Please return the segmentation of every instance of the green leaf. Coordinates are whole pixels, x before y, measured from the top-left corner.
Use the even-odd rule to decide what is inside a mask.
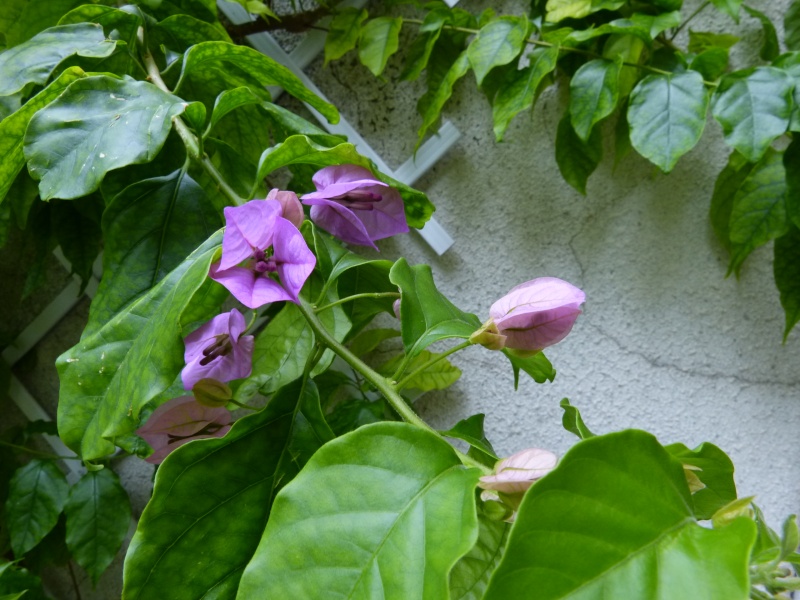
[[[65,257],[69,261],[71,268],[71,273],[79,276],[82,282],[81,292],[84,290],[92,274],[93,265],[101,250],[102,234],[99,221],[99,214],[86,214],[88,210],[80,208],[87,202],[77,201],[75,202],[55,202],[51,207],[51,228]],[[102,203],[100,198],[96,195],[97,202]]]
[[[19,91],[29,84],[44,85],[57,65],[71,55],[99,58],[108,56],[115,50],[115,42],[106,40],[101,25],[85,24],[68,25],[51,28],[37,35],[29,41],[0,53],[0,96],[6,96]]]
[[[404,383],[402,387],[425,392],[446,389],[455,383],[460,377],[463,372],[444,358],[418,373]],[[409,373],[421,368],[430,361],[435,359],[440,355],[426,351],[422,351],[411,360],[405,368],[405,372]],[[402,361],[404,355],[400,355],[380,367],[379,372],[390,376],[395,371]]]
[[[299,79],[286,68],[270,58],[251,48],[218,41],[210,41],[196,44],[189,49],[184,56],[180,78],[175,88],[177,94],[195,73],[205,77],[214,72],[222,73],[223,78],[226,70],[231,68],[243,70],[263,86],[277,85],[295,97],[311,105],[332,123],[337,123],[340,117],[336,108],[306,88]]]
[[[489,464],[492,465],[499,460],[494,449],[484,433],[484,414],[480,413],[460,421],[450,429],[445,431],[440,431],[441,435],[461,440],[466,442],[473,448],[481,452],[485,457],[489,459]]]
[[[784,344],[788,338],[789,333],[800,320],[800,229],[795,225],[791,225],[787,234],[776,239],[774,249],[774,277],[776,285],[780,293],[780,301],[785,313],[785,326],[783,338]]]
[[[743,0],[711,0],[711,3],[719,10],[727,14],[738,23],[739,21],[739,13]]]
[[[690,68],[701,74],[704,80],[709,81],[715,81],[721,77],[728,68],[729,58],[728,50],[721,48],[710,48],[691,59]]]
[[[786,212],[786,176],[781,153],[770,148],[760,162],[754,167],[735,194],[731,211],[729,235],[734,247],[728,272],[737,272],[745,259],[754,249],[786,233],[789,224]]]
[[[437,42],[441,34],[441,29],[445,22],[444,18],[435,19],[436,12],[432,11],[425,16],[425,22],[435,21],[431,25],[431,29],[423,31],[423,26],[420,27],[419,35],[415,38],[408,50],[405,59],[405,65],[400,75],[401,81],[409,81],[416,80],[422,72],[427,68]]]
[[[800,0],[794,0],[790,5],[784,16],[784,42],[788,50],[800,51]]]
[[[361,26],[368,16],[367,10],[350,7],[346,7],[335,14],[328,27],[328,35],[326,35],[324,53],[326,66],[329,61],[339,59],[356,46],[361,32]]]
[[[480,471],[463,467],[448,444],[437,436],[405,423],[381,423],[364,426],[321,447],[302,471],[278,496],[259,547],[244,573],[239,590],[239,598],[272,597],[305,598],[345,596],[351,598],[413,598],[437,600],[448,597],[448,575],[455,562],[473,546],[477,535],[474,488]]]
[[[562,419],[562,424],[565,430],[575,434],[581,439],[587,439],[596,436],[588,428],[585,424],[577,407],[572,406],[567,398],[561,400],[560,405],[564,412]]]
[[[391,261],[370,261],[349,270],[340,277],[338,282],[339,296],[346,297],[364,293],[397,293],[397,287],[390,281],[389,277],[392,266]],[[364,327],[378,314],[385,313],[394,316],[393,306],[395,298],[389,296],[377,298],[365,297],[342,305],[343,310],[352,323],[354,332],[360,331]]]
[[[706,442],[691,450],[683,444],[671,444],[665,448],[670,454],[684,465],[690,465],[701,469],[697,471],[692,471],[706,487],[696,492],[692,496],[695,517],[702,520],[709,519],[721,508],[737,498],[736,486],[733,478],[734,466],[729,457],[715,445]]]
[[[603,57],[613,60],[621,60],[625,63],[637,64],[641,62],[646,49],[646,43],[641,38],[626,34],[614,34],[607,39],[603,47]],[[632,66],[623,66],[620,71],[618,81],[619,99],[623,100],[628,97],[641,76],[640,70]]]
[[[570,82],[570,109],[572,128],[581,140],[588,141],[594,125],[613,112],[616,107],[619,97],[619,76],[622,63],[618,60],[613,61],[601,59],[596,59],[586,63],[575,73]]]
[[[26,590],[21,597],[27,600],[50,600],[51,596],[45,593],[42,584],[41,579],[26,569],[13,566],[6,571],[0,581],[0,594],[10,594],[10,600],[13,600],[15,596],[19,598],[18,594],[19,590]]]
[[[557,164],[562,177],[575,189],[582,194],[586,195],[586,185],[589,177],[597,167],[602,159],[603,148],[602,143],[602,135],[599,129],[594,129],[587,143],[582,140],[575,132],[571,123],[570,116],[567,112],[558,124],[555,151]]]
[[[397,329],[376,328],[378,329],[370,329],[362,332],[349,342],[349,348],[354,355],[361,357],[368,354],[377,348],[380,343],[386,340],[401,336]]]
[[[206,280],[210,264],[221,243],[221,233],[217,232],[148,293],[128,305],[97,331],[85,337],[75,346],[58,358],[57,365],[60,381],[58,412],[59,434],[66,444],[87,460],[100,458],[114,451],[113,438],[131,432],[137,427],[141,408],[173,382],[184,365],[184,346],[180,329],[182,314]],[[193,320],[207,319],[216,314],[217,307],[206,306]]]
[[[421,98],[418,104],[418,110],[422,116],[423,122],[418,131],[418,147],[429,128],[437,122],[444,106],[451,96],[455,83],[465,75],[471,66],[466,49],[458,57],[446,72],[438,85]]]
[[[689,52],[698,54],[713,48],[728,50],[739,42],[740,38],[732,34],[697,31],[689,30],[689,41],[688,48]]]
[[[794,84],[790,76],[782,70],[772,67],[759,67],[726,75],[714,95],[712,110],[714,117],[722,126],[726,142],[738,150],[751,162],[757,162],[762,157],[773,140],[784,133],[788,127],[792,109],[792,92]]]
[[[185,14],[175,14],[161,21],[150,30],[155,43],[159,43],[176,52],[184,52],[194,45],[208,41],[231,42],[230,38],[222,27],[213,25],[207,22]]]
[[[290,111],[274,103],[264,101],[259,104],[260,111],[267,115],[275,129],[273,134],[277,141],[282,141],[293,135],[306,135],[313,142],[329,147],[333,147],[348,140],[345,136],[329,134],[329,133]]]
[[[339,436],[354,430],[362,426],[387,420],[386,412],[390,410],[383,399],[373,401],[363,400],[351,400],[338,403],[330,414],[326,417],[334,433]]]
[[[52,461],[34,459],[24,466],[16,470],[11,480],[9,495],[5,505],[5,518],[12,548],[15,556],[20,558],[41,541],[56,524],[69,495],[69,487],[63,474]]]
[[[433,343],[442,339],[453,338],[467,339],[482,325],[475,315],[461,311],[436,289],[433,279],[431,269],[428,265],[420,265],[410,266],[402,257],[394,264],[389,275],[391,282],[401,289],[401,323],[402,337],[406,353],[411,358]]]
[[[276,492],[296,474],[313,451],[332,437],[319,409],[319,400],[314,383],[298,381],[280,390],[263,411],[238,420],[224,437],[190,442],[169,455],[158,469],[152,498],[143,512],[126,558],[123,595],[130,600],[160,596],[168,589],[171,600],[206,598],[235,599],[240,575],[258,547]],[[176,584],[176,574],[180,574],[181,585]]]
[[[509,532],[511,528],[510,524],[491,520],[479,512],[478,517],[478,540],[469,552],[457,562],[450,574],[450,600],[482,600],[490,578],[502,558]]]
[[[25,163],[23,152],[23,144],[24,136],[30,120],[37,111],[46,106],[55,99],[68,85],[84,76],[84,72],[79,67],[71,67],[63,72],[60,76],[13,114],[0,121],[0,204],[9,191]]]
[[[783,154],[783,160],[785,169],[787,190],[786,197],[787,214],[790,220],[798,227],[800,227],[800,140],[796,135]]]
[[[103,259],[103,277],[90,309],[89,321],[83,335],[92,335],[112,319],[114,315],[157,284],[184,260],[198,246],[222,225],[218,214],[210,204],[202,188],[182,169],[162,177],[145,179],[126,188],[114,198],[105,211],[102,222],[105,244]]]
[[[800,82],[800,52],[791,52],[782,55],[773,62],[773,66],[783,69],[788,74],[792,77],[795,84],[793,93],[794,103],[790,119],[789,130],[793,132],[800,132],[800,87],[797,82]]]
[[[108,468],[95,471],[89,471],[72,487],[65,509],[67,533],[66,537],[67,545],[76,562],[89,573],[94,584],[112,561],[119,550],[125,538],[130,524],[131,510],[128,494],[120,484],[118,476]]]
[[[518,389],[520,371],[523,371],[538,383],[552,382],[555,378],[556,372],[552,365],[543,352],[539,352],[531,356],[519,356],[513,350],[503,349],[502,352],[510,361],[513,369],[515,390]]]
[[[650,75],[638,83],[632,93],[628,110],[631,143],[636,150],[666,173],[671,171],[679,158],[694,147],[702,135],[705,126],[708,97],[701,75],[691,70],[670,76]]]
[[[45,30],[59,24],[60,18],[79,5],[85,0],[27,0],[21,12],[16,14],[12,25],[6,31],[7,43],[9,47],[15,46],[29,40],[36,35]],[[15,12],[13,5],[10,11]],[[4,8],[8,2],[3,2]],[[13,4],[17,3],[12,0]]]
[[[508,64],[520,55],[524,46],[528,30],[528,20],[523,17],[504,16],[493,20],[481,28],[479,32],[467,49],[467,57],[474,72],[479,86],[483,83],[484,79],[493,68]]]
[[[699,526],[692,516],[691,501],[681,465],[670,456],[649,433],[631,430],[582,440],[564,456],[557,468],[530,488],[521,505],[502,561],[489,583],[486,600],[524,597],[528,590],[536,590],[537,600],[564,598],[618,598],[657,597],[663,600],[694,598],[747,598],[749,593],[748,558],[756,533],[752,520],[739,518],[723,529],[709,530]]]
[[[14,25],[19,19],[25,8],[28,3],[28,0],[6,0],[0,8],[0,33],[6,34],[11,31]]]
[[[771,61],[777,57],[780,53],[780,47],[775,27],[767,15],[762,12],[743,4],[744,10],[752,17],[760,21],[762,25],[764,37],[759,55],[762,60],[767,61]]]
[[[546,20],[552,23],[556,23],[564,19],[569,18],[579,19],[601,10],[615,10],[625,4],[625,0],[548,0],[546,6]]]
[[[729,252],[733,249],[730,240],[730,217],[735,195],[755,165],[749,162],[738,152],[734,150],[729,157],[728,163],[716,180],[709,213],[711,223],[718,240]]]
[[[359,59],[376,77],[380,76],[385,68],[389,58],[399,49],[399,35],[402,25],[402,18],[380,17],[369,21],[361,28],[359,46]]]
[[[172,119],[184,111],[187,103],[147,82],[119,80],[104,76],[85,78],[74,82],[57,99],[33,116],[26,132],[24,150],[31,175],[39,181],[40,194],[43,200],[58,198],[70,199],[84,196],[98,189],[103,178],[108,171],[129,165],[150,162],[157,154],[172,128]]]
[[[493,113],[494,133],[498,142],[502,141],[505,132],[512,119],[521,112],[529,109],[533,106],[538,88],[544,77],[554,70],[559,55],[558,48],[554,47],[536,48],[529,56],[530,64],[526,67],[516,72],[511,81],[501,87],[496,96],[492,107]]]

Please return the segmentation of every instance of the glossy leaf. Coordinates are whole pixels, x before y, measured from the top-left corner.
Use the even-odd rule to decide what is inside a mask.
[[[349,347],[352,353],[358,357],[362,357],[368,354],[377,348],[381,342],[400,336],[400,332],[396,329],[382,328],[369,329],[360,333],[349,342]]]
[[[367,10],[351,7],[346,7],[335,14],[328,27],[328,34],[325,39],[324,55],[326,65],[329,61],[339,59],[356,46],[361,32],[361,26],[368,16]]]
[[[65,477],[53,461],[35,459],[16,470],[11,480],[9,494],[5,506],[5,518],[14,555],[19,558],[39,543],[55,526],[68,498],[69,488]]]
[[[569,18],[579,19],[601,10],[614,10],[625,4],[625,0],[548,0],[546,6],[546,20],[552,23],[556,23],[564,19]]]
[[[708,97],[701,75],[691,70],[670,76],[653,75],[645,78],[633,89],[628,110],[631,143],[639,153],[667,173],[671,171],[679,158],[694,147],[702,135],[705,126]]]
[[[368,168],[372,165],[369,160],[358,153],[354,145],[349,143],[341,143],[331,148],[314,143],[311,139],[304,135],[293,135],[283,142],[265,150],[261,156],[258,167],[257,179],[262,179],[279,168],[294,164],[309,164],[320,168],[328,165],[351,164]]]
[[[706,486],[692,495],[695,518],[700,519],[710,519],[716,511],[737,498],[736,486],[733,478],[734,466],[729,457],[715,445],[706,442],[691,450],[683,444],[672,444],[664,448],[684,465],[689,465],[701,469],[691,471]]]
[[[100,470],[88,471],[72,488],[64,509],[66,517],[66,543],[74,560],[87,571],[95,584],[101,575],[112,561],[119,550],[126,536],[130,524],[131,514],[130,500],[117,475],[107,467]]]
[[[389,58],[399,49],[399,35],[402,24],[402,18],[379,17],[369,21],[361,28],[359,46],[359,59],[376,77],[380,76],[385,68]]]
[[[32,98],[17,111],[0,122],[0,180],[0,204],[2,202],[24,165],[23,144],[25,132],[31,119],[35,113],[57,98],[60,93],[70,84],[84,76],[84,72],[79,67],[72,67],[67,69],[54,81]]]
[[[740,8],[744,0],[711,0],[711,3],[719,10],[726,13],[738,23]]]
[[[466,339],[480,327],[481,323],[475,315],[461,311],[436,289],[433,279],[431,269],[428,265],[420,265],[410,266],[402,257],[393,266],[390,273],[390,281],[401,289],[401,327],[403,343],[408,356],[413,357],[434,342],[449,338],[459,338]]]
[[[785,325],[783,339],[785,344],[790,332],[800,320],[800,229],[794,224],[789,227],[788,233],[776,239],[774,249],[774,277],[776,285],[780,293],[780,301],[785,313]]]
[[[505,522],[491,521],[479,511],[478,516],[478,539],[470,551],[457,562],[450,574],[450,600],[482,600],[490,578],[502,558],[511,525]]]
[[[107,36],[111,36],[112,32],[115,32],[115,36],[127,42],[135,41],[136,29],[141,24],[141,20],[137,14],[98,4],[83,4],[65,14],[58,22],[58,26],[86,23],[95,23],[101,25]]]
[[[154,42],[163,44],[170,49],[177,52],[184,52],[191,47],[199,43],[209,41],[232,42],[225,30],[219,24],[215,25],[186,14],[174,14],[160,21],[151,31]]]
[[[44,85],[57,65],[71,55],[99,58],[110,55],[115,50],[115,42],[105,39],[102,26],[84,23],[50,28],[24,43],[0,53],[0,96],[7,96],[20,90],[28,84]]]
[[[597,167],[602,159],[602,135],[599,129],[595,129],[586,143],[574,131],[569,114],[565,114],[559,123],[557,131],[555,150],[556,161],[560,172],[565,181],[582,194],[586,195],[586,186],[589,177]]]
[[[479,471],[464,468],[448,444],[434,435],[404,423],[382,423],[364,426],[321,447],[302,471],[278,496],[261,542],[241,581],[238,598],[271,597],[309,598],[342,596],[352,598],[413,598],[437,600],[448,597],[448,575],[455,562],[473,546],[477,536],[474,489]]]
[[[619,76],[622,62],[615,60],[596,59],[586,63],[575,73],[570,82],[570,108],[571,122],[574,130],[578,137],[586,143],[589,139],[594,125],[613,112],[616,107],[619,97]]]
[[[581,439],[587,439],[595,436],[585,424],[577,407],[571,405],[568,398],[561,399],[560,405],[564,412],[562,419],[562,426],[568,431],[575,434]]]
[[[529,109],[533,106],[537,91],[544,77],[554,70],[559,54],[558,49],[554,47],[547,48],[537,48],[529,56],[530,62],[528,66],[516,72],[510,82],[502,86],[495,97],[492,107],[493,113],[494,133],[498,142],[502,141],[505,132],[512,119],[521,112]]]
[[[528,30],[528,20],[523,17],[506,16],[494,19],[481,28],[479,32],[468,48],[467,55],[479,87],[492,69],[509,63],[519,56],[524,46]]]
[[[505,348],[502,352],[508,358],[511,363],[514,375],[514,386],[516,391],[518,388],[520,371],[524,372],[538,383],[552,382],[556,376],[556,372],[552,365],[543,352],[539,352],[532,356],[528,356],[522,357]]]
[[[657,597],[663,600],[694,598],[747,598],[749,590],[748,566],[750,550],[755,539],[755,525],[748,519],[737,519],[725,528],[710,531],[699,526],[692,516],[691,501],[681,465],[668,454],[649,433],[631,430],[582,440],[566,454],[555,470],[532,486],[522,502],[502,560],[490,581],[485,600],[524,597],[526,590],[535,590],[539,600],[571,597],[583,599]]]
[[[439,431],[442,435],[467,442],[471,447],[481,452],[484,456],[488,458],[491,464],[499,460],[494,449],[484,433],[484,414],[480,413],[460,421],[450,429],[445,431]]]
[[[463,51],[447,71],[438,85],[421,99],[418,106],[423,122],[418,131],[418,146],[429,128],[437,122],[444,106],[451,96],[455,83],[465,75],[470,67],[467,51]]]
[[[262,411],[238,420],[223,438],[190,442],[169,455],[158,470],[152,498],[142,515],[126,557],[123,596],[130,600],[160,596],[168,589],[173,600],[213,597],[221,600],[235,598],[241,574],[257,548],[275,496],[279,489],[292,479],[315,449],[332,437],[319,409],[319,399],[313,382],[298,381],[281,390]],[[176,573],[180,573],[181,585],[176,585]]]
[[[777,33],[774,25],[766,14],[747,5],[743,5],[744,10],[752,17],[761,22],[764,36],[759,56],[763,61],[771,61],[777,57],[780,53],[780,46],[778,40]]]
[[[179,327],[183,312],[206,280],[210,264],[221,243],[221,233],[215,233],[149,292],[127,306],[95,332],[85,337],[57,360],[60,383],[58,411],[59,434],[66,444],[87,460],[100,458],[114,451],[113,438],[131,432],[137,427],[140,409],[172,383],[184,365],[184,345]],[[211,304],[194,316],[194,320],[205,320],[216,314],[218,307]]]
[[[800,1],[794,0],[789,6],[784,16],[784,42],[788,50],[800,51]]]
[[[784,71],[771,67],[759,67],[752,70],[738,72],[724,77],[714,96],[712,111],[715,118],[722,126],[726,142],[740,152],[751,162],[757,162],[764,154],[772,141],[786,131],[791,117],[793,81]]]
[[[735,194],[731,211],[729,236],[734,246],[729,271],[738,271],[745,258],[756,248],[786,233],[788,226],[786,210],[786,176],[781,153],[769,149],[763,159],[754,167]]]
[[[184,56],[180,78],[175,88],[177,94],[195,72],[207,77],[209,71],[223,72],[229,65],[245,71],[263,86],[278,85],[293,96],[311,105],[332,123],[338,122],[339,114],[335,107],[323,100],[304,86],[300,80],[285,67],[272,59],[251,48],[218,41],[210,41],[196,44],[189,49]]]
[[[165,176],[143,180],[128,187],[115,197],[103,215],[103,228],[105,243],[103,277],[91,307],[89,322],[83,336],[94,334],[119,311],[152,288],[177,266],[198,246],[222,225],[219,215],[211,205],[202,188],[182,169]]]
[[[43,200],[57,197],[67,199],[84,196],[98,189],[103,178],[108,171],[128,165],[149,162],[157,155],[172,127],[172,119],[184,111],[186,103],[146,82],[120,80],[104,76],[85,78],[75,82],[53,102],[38,112],[31,120],[26,133],[24,150],[31,175],[39,181],[40,194]]]

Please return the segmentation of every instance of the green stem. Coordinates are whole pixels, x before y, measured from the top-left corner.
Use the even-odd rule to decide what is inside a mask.
[[[395,298],[400,298],[402,294],[395,292],[386,292],[382,293],[361,293],[346,297],[321,307],[314,308],[314,312],[319,313],[323,311],[348,302],[364,298],[386,298],[390,297]]]
[[[706,8],[710,5],[710,1],[707,1],[702,4],[684,21],[674,30],[669,40],[674,40],[681,30],[686,26]]]
[[[172,120],[176,131],[185,145],[187,153],[190,159],[198,163],[208,174],[217,185],[218,189],[235,205],[242,205],[247,201],[239,196],[224,179],[203,149],[201,140],[195,135],[182,119],[178,116]],[[164,82],[157,64],[147,46],[143,27],[139,27],[137,34],[137,41],[144,66],[149,80],[160,89],[167,93],[172,93]]]
[[[43,457],[54,460],[82,460],[77,456],[68,456],[56,455],[23,446],[18,445],[3,441],[0,440],[0,445],[28,453],[29,454]]]
[[[459,344],[440,354],[436,355],[431,359],[404,377],[393,386],[398,391],[402,389],[411,380],[417,375],[448,356],[472,345],[471,341],[468,340]]]
[[[227,401],[243,409],[251,410],[252,411],[256,411],[260,410],[259,408],[255,407],[242,403],[239,402],[232,398]]]
[[[316,315],[312,306],[301,298],[299,308],[318,340],[332,350],[373,385],[378,390],[397,413],[407,422],[436,435],[441,435],[417,415],[395,389],[391,382],[376,372],[363,362],[330,334]],[[453,448],[463,464],[478,468],[488,474],[489,469],[477,461]]]

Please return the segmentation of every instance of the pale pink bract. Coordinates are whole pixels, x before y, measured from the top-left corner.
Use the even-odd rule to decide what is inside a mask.
[[[500,461],[495,467],[493,474],[481,477],[478,484],[481,488],[509,494],[523,493],[537,480],[543,477],[555,468],[558,460],[556,455],[549,451],[536,448],[530,448],[516,453]]]

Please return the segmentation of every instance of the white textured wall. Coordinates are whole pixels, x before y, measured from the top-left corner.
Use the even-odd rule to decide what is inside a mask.
[[[707,215],[714,180],[728,158],[719,126],[710,119],[701,143],[667,176],[633,153],[613,171],[613,148],[606,147],[606,159],[589,181],[587,197],[580,196],[559,177],[554,157],[555,128],[564,108],[563,81],[542,96],[532,116],[520,115],[511,125],[504,144],[494,144],[490,123],[491,111],[472,79],[459,85],[447,113],[464,137],[417,186],[428,193],[438,209],[436,217],[457,242],[439,259],[415,235],[381,246],[387,259],[402,254],[412,262],[430,262],[440,288],[459,306],[485,318],[492,302],[518,283],[546,274],[567,279],[587,291],[585,311],[567,340],[547,352],[559,373],[554,384],[538,385],[525,379],[515,393],[509,364],[501,355],[474,347],[453,359],[465,371],[461,381],[448,392],[427,397],[421,404],[423,413],[436,427],[447,427],[476,412],[487,412],[488,436],[502,455],[534,444],[564,453],[577,439],[561,429],[559,400],[566,396],[581,409],[589,427],[599,433],[634,427],[654,432],[663,443],[683,442],[692,447],[706,440],[718,445],[733,458],[740,495],[756,494],[774,528],[786,514],[800,510],[800,454],[797,443],[800,424],[800,336],[796,330],[785,347],[781,342],[784,315],[772,280],[772,245],[755,252],[743,267],[741,281],[724,278],[728,258],[713,236]],[[309,70],[314,80],[394,168],[412,152],[417,119],[413,105],[422,88],[416,84],[377,84],[351,53],[341,63]],[[712,19],[696,19],[692,29],[738,31],[747,47],[734,53],[734,61],[760,42],[760,24],[745,15],[739,28],[727,17],[706,9]],[[759,4],[779,23],[787,0]],[[499,11],[523,14],[526,2],[491,3]],[[461,2],[462,7],[481,10],[489,3]],[[686,2],[685,15],[699,3]]]

